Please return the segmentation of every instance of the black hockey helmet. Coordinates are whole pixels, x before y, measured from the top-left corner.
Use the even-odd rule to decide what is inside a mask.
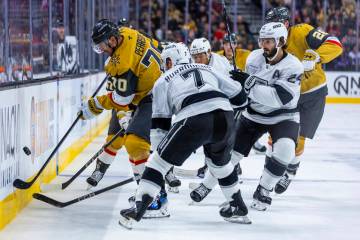
[[[107,19],[102,19],[98,21],[93,28],[92,33],[92,40],[94,45],[96,45],[106,40],[107,40],[112,36],[114,36],[118,37],[119,35],[119,31],[118,26],[114,23]]]
[[[288,8],[283,6],[278,7],[272,8],[267,10],[265,14],[265,23],[274,22],[280,22],[285,23],[283,22],[287,20],[290,21],[290,12]]]
[[[124,27],[129,26],[129,23],[127,19],[125,18],[120,18],[118,22],[117,21],[118,27]]]
[[[224,37],[223,42],[226,43],[231,42],[232,44],[236,44],[237,42],[237,37],[236,33],[232,33],[231,32],[230,37],[227,33]]]

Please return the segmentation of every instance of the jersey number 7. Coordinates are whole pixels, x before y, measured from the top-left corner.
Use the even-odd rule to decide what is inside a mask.
[[[191,77],[194,79],[195,85],[198,88],[202,88],[200,87],[204,86],[204,82],[200,71],[197,69],[193,69],[181,74],[182,78],[183,76],[184,80],[186,80]]]

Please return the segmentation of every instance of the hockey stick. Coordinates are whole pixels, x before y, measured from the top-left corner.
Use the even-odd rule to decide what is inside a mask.
[[[87,161],[85,165],[74,174],[70,179],[63,183],[45,184],[41,184],[40,187],[41,191],[44,192],[52,191],[57,190],[63,190],[67,188],[86,168],[102,153],[103,153],[105,149],[115,141],[119,136],[123,136],[125,132],[123,128],[115,134],[111,139],[111,140],[102,146],[100,150],[93,155],[91,159]]]
[[[93,197],[102,193],[127,184],[135,180],[135,177],[132,177],[125,180],[109,186],[87,194],[69,201],[65,202],[61,202],[49,197],[39,193],[35,193],[33,194],[33,198],[49,204],[55,207],[62,208],[84,200]]]
[[[232,45],[231,36],[231,34],[229,24],[228,16],[227,14],[225,0],[222,0],[223,10],[223,17],[225,22],[228,35],[229,39],[230,47],[232,51],[233,54],[232,55],[233,64],[235,72],[237,69],[235,59],[235,55],[236,53]]]
[[[81,112],[79,112],[76,119],[75,120],[65,134],[61,139],[43,165],[36,175],[30,182],[26,182],[20,179],[15,179],[14,183],[13,181],[13,186],[19,189],[27,189],[31,187],[41,174],[50,161],[62,144],[74,127],[80,119],[81,117]],[[97,93],[98,93],[105,82],[106,82],[108,76],[108,74],[97,88],[91,97],[95,97]]]

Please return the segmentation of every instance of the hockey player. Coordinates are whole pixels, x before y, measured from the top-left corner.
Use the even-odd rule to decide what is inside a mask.
[[[205,38],[198,38],[193,40],[190,46],[190,53],[195,63],[198,63],[207,65],[211,66],[217,70],[218,71],[226,75],[229,75],[229,71],[233,69],[229,62],[225,57],[211,51],[211,46],[209,41]]]
[[[265,164],[263,172],[258,186],[253,196],[254,201],[251,206],[258,210],[265,210],[271,203],[272,198],[268,195],[273,189],[278,181],[284,173],[288,164],[295,157],[295,149],[299,128],[299,113],[297,108],[297,104],[300,94],[300,80],[303,73],[304,69],[300,61],[294,56],[284,50],[286,45],[288,33],[286,28],[281,22],[265,24],[261,29],[259,35],[259,45],[261,49],[253,51],[249,56],[246,65],[246,73],[238,72],[233,72],[234,79],[244,82],[245,89],[249,92],[250,103],[240,119],[239,126],[237,130],[234,151],[238,153],[233,155],[240,157],[247,156],[249,152],[252,142],[254,141],[265,132],[269,132],[273,140],[273,144],[271,157]]]
[[[284,192],[288,187],[291,181],[294,177],[299,167],[300,161],[300,157],[304,151],[305,143],[306,138],[312,139],[318,127],[324,112],[326,96],[328,92],[325,74],[322,65],[333,60],[342,53],[342,45],[338,39],[319,29],[316,29],[307,24],[301,24],[290,27],[290,15],[289,10],[285,7],[278,7],[267,10],[265,20],[267,22],[281,22],[288,28],[288,39],[286,47],[286,51],[296,56],[303,63],[305,72],[301,80],[301,93],[299,101],[300,121],[300,136],[298,140],[296,151],[294,159],[290,162],[284,175],[275,187],[275,192],[279,194]],[[267,156],[268,160],[271,156]]]
[[[88,181],[90,185],[93,180],[95,186],[101,179],[106,170],[113,161],[119,149],[124,145],[129,155],[129,161],[131,162],[133,170],[135,176],[140,176],[144,170],[146,162],[150,152],[150,138],[151,116],[152,101],[150,92],[155,82],[159,77],[161,73],[161,60],[160,53],[149,38],[144,36],[136,30],[125,27],[118,28],[117,25],[106,19],[102,19],[94,25],[92,36],[94,51],[98,53],[105,53],[110,56],[107,61],[105,67],[105,71],[109,76],[107,82],[107,89],[110,93],[89,99],[87,103],[82,109],[82,119],[90,119],[102,113],[104,109],[110,110],[114,110],[109,129],[107,141],[122,127],[125,131],[125,136],[117,139],[101,154],[97,160],[96,169]],[[160,198],[155,201],[153,206],[155,210],[161,205],[159,201],[166,201],[166,192],[162,190]],[[119,122],[116,115],[122,115]]]
[[[151,138],[152,146],[155,150],[148,161],[137,191],[136,200],[136,207],[122,210],[119,223],[129,229],[133,220],[140,221],[147,207],[151,202],[163,183],[163,176],[173,165],[181,166],[194,150],[203,145],[209,169],[216,177],[228,203],[220,209],[220,214],[225,220],[243,223],[251,223],[246,215],[248,211],[242,199],[239,187],[237,175],[233,165],[229,161],[233,138],[231,138],[234,121],[232,108],[230,103],[238,105],[246,101],[246,96],[239,83],[220,73],[210,66],[199,64],[190,64],[190,54],[186,46],[181,43],[167,45],[161,55],[165,66],[166,72],[156,83],[153,90],[153,108]],[[173,114],[177,115],[171,127],[171,120]],[[194,128],[197,133],[194,135]]]
[[[223,56],[220,55],[211,51],[211,46],[209,42],[206,38],[199,38],[192,41],[190,48],[190,52],[193,59],[196,63],[203,64],[211,66],[217,70],[217,71],[221,72],[225,75],[229,75],[229,72],[234,69],[230,64],[229,60]],[[205,178],[205,172],[207,168],[206,163],[204,166],[198,169],[198,177]],[[236,168],[239,175],[241,175],[242,171],[239,163],[237,163]],[[236,111],[235,117],[239,115],[242,109]],[[253,145],[257,145],[263,146],[259,143]],[[211,181],[215,183],[215,180]],[[206,178],[204,181],[207,182]],[[210,187],[211,184],[207,185]]]
[[[96,168],[92,174],[87,180],[88,184],[91,186],[96,186],[103,177],[106,171],[112,162],[116,155],[116,153],[123,144],[123,139],[120,138],[113,144],[115,147],[110,146],[109,149],[105,149],[105,152],[98,158]],[[112,115],[109,127],[107,141],[108,141],[122,128],[127,127],[131,118],[131,111],[129,112],[119,111],[118,114],[114,108],[112,111]],[[178,188],[181,184],[181,180],[177,179],[173,172],[172,168],[165,177],[167,183],[170,191],[175,192],[179,192]],[[129,160],[133,168],[134,175],[137,176],[141,174],[143,167],[142,168],[143,162],[141,161],[134,162],[131,158]],[[151,47],[159,52],[161,51],[162,47],[160,43],[156,40],[151,38],[147,35],[141,32],[138,33],[142,34],[147,40],[148,38],[151,42]],[[127,27],[132,29],[128,22],[126,18],[121,18],[118,22],[117,27]],[[134,105],[130,104],[130,105],[134,110]],[[105,159],[104,163],[101,159]],[[110,154],[112,157],[107,156]],[[95,34],[94,37],[98,37]],[[136,166],[139,164],[141,166]]]
[[[238,43],[237,36],[234,32],[229,36],[228,34],[224,36],[223,43],[223,49],[217,52],[216,53],[222,56],[225,56],[232,65],[234,65],[233,60],[233,53],[231,47],[234,49],[235,53],[235,59],[236,67],[242,71],[246,70],[245,69],[246,60],[248,56],[250,53],[250,51],[245,49],[241,49]]]
[[[229,62],[225,57],[211,51],[211,46],[209,41],[205,38],[198,38],[193,40],[190,46],[190,53],[194,62],[199,64],[203,64],[211,66],[217,70],[217,71],[221,72],[226,75],[229,75],[229,71],[233,70]],[[197,174],[200,178],[204,178],[205,174],[206,169],[207,171],[206,159],[205,162],[204,166],[198,169],[198,174]],[[236,167],[240,170],[240,165]]]
[[[276,183],[281,177],[285,171],[287,165],[292,159],[295,154],[295,146],[298,135],[299,125],[299,114],[297,108],[297,103],[300,93],[300,78],[303,72],[303,66],[297,58],[290,54],[284,51],[287,37],[287,31],[285,27],[282,23],[271,23],[263,25],[259,34],[259,44],[262,48],[251,52],[247,60],[246,67],[246,72],[232,71],[233,78],[241,82],[248,94],[250,101],[246,109],[242,114],[236,126],[236,138],[231,160],[234,165],[244,157],[247,157],[251,149],[252,144],[267,131],[272,136],[274,143],[272,151],[272,156],[266,164],[259,184],[253,196],[254,200],[253,207],[264,211],[271,202],[269,195]],[[209,179],[206,185],[202,184],[191,193],[191,197],[194,201],[198,202],[204,199],[215,185],[216,181]]]
[[[233,60],[233,50],[231,50],[234,49],[235,53],[234,59],[235,58],[236,67],[242,71],[246,70],[245,69],[246,60],[248,56],[250,53],[250,51],[245,49],[241,49],[238,42],[237,36],[234,32],[229,36],[228,34],[224,36],[223,43],[223,50],[216,52],[220,55],[225,56],[232,65],[234,65]],[[258,141],[256,141],[252,148],[256,154],[265,154],[266,150],[266,147]],[[237,109],[235,115],[239,115],[241,110],[243,109]]]

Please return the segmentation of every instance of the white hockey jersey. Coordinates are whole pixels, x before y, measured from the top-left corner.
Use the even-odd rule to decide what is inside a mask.
[[[246,100],[246,96],[240,84],[224,74],[220,73],[210,66],[202,64],[186,64],[182,65],[178,65],[163,74],[156,82],[152,91],[153,97],[153,109],[152,118],[164,118],[171,119],[172,115],[175,114],[174,123],[189,117],[220,109],[227,111],[232,111],[231,103],[235,105],[242,105]]]
[[[250,91],[248,96],[250,99],[249,105],[243,115],[247,118],[253,121],[264,124],[274,124],[286,120],[290,120],[299,122],[299,113],[297,107],[300,94],[300,80],[304,70],[300,61],[294,56],[289,53],[286,53],[283,59],[279,62],[277,64],[271,65],[266,62],[262,48],[251,52],[247,60],[245,71],[252,76],[257,76],[257,81],[262,83],[260,84],[256,84]]]
[[[210,60],[208,65],[213,67],[214,69],[223,74],[227,76],[230,76],[229,72],[234,69],[230,63],[227,58],[216,53],[212,52],[211,55]]]

